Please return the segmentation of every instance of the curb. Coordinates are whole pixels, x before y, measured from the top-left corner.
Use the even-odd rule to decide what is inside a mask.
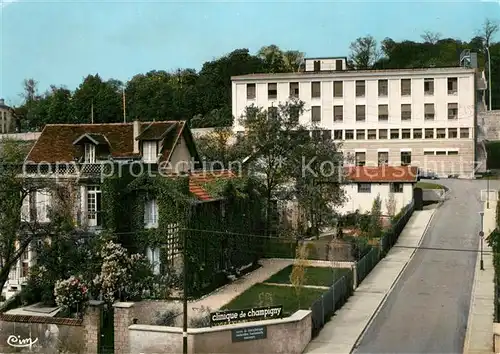
[[[473,282],[472,286],[471,297],[469,305],[468,317],[466,330],[463,347],[463,353],[468,353],[469,345],[470,347],[471,325],[470,327],[472,320],[471,321],[472,316],[474,299],[474,295],[476,288],[477,282],[476,284],[477,276],[477,271],[479,267],[480,263],[480,256],[479,258],[476,254],[476,260],[475,264]],[[478,250],[480,248],[480,244],[479,246]]]
[[[359,345],[365,334],[367,329],[371,325],[385,303],[388,297],[392,292],[396,284],[397,284],[405,270],[423,241],[427,233],[429,227],[436,213],[436,210],[442,205],[443,201],[441,201],[438,206],[434,211],[430,218],[418,243],[416,248],[412,252],[407,262],[406,262],[394,281],[388,291],[383,297],[382,300],[370,318],[367,324],[361,333],[356,340],[354,345],[349,354],[352,354]]]

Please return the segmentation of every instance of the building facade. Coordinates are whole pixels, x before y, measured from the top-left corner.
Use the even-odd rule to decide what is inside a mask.
[[[3,134],[12,133],[15,131],[15,127],[12,108],[6,105],[4,99],[0,99],[0,133]]]
[[[474,173],[476,149],[475,131],[476,125],[476,112],[477,70],[463,67],[389,70],[346,70],[346,58],[305,59],[305,70],[297,73],[257,74],[232,77],[232,108],[235,118],[234,131],[240,132],[244,130],[238,121],[247,106],[253,105],[267,109],[287,101],[291,98],[299,99],[305,103],[305,111],[300,119],[301,123],[310,126],[313,134],[342,142],[342,150],[352,157],[352,162],[358,165],[376,166],[381,164],[398,165],[409,164],[433,171],[443,176],[453,175],[469,176]]]

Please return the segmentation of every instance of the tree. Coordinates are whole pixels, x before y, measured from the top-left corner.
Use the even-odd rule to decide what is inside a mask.
[[[429,43],[433,45],[434,45],[439,41],[441,37],[441,33],[429,31],[425,31],[421,36],[425,43]]]
[[[296,251],[296,255],[290,276],[290,282],[294,288],[298,301],[298,309],[302,308],[301,307],[301,292],[304,285],[307,279],[306,274],[306,270],[309,263],[308,258],[309,250],[307,247],[307,243],[304,242],[298,246]]]
[[[499,30],[499,24],[491,19],[487,18],[484,22],[482,27],[479,33],[479,37],[483,39],[485,48],[488,48],[490,45],[492,40],[495,35]]]
[[[381,237],[382,231],[382,219],[381,221],[382,213],[382,202],[379,194],[373,201],[370,217],[370,221],[369,236],[371,238],[377,238]]]
[[[8,279],[10,270],[14,266],[25,251],[38,240],[53,239],[59,237],[62,230],[72,223],[71,209],[71,201],[67,199],[62,186],[47,181],[33,180],[20,178],[21,164],[26,152],[22,150],[23,146],[14,141],[3,141],[3,148],[0,153],[0,288],[3,288]],[[41,190],[51,192],[53,205],[49,213],[49,221],[44,223],[38,220],[32,211],[23,208],[23,201],[30,196]]]
[[[396,201],[394,193],[391,192],[388,197],[386,201],[386,207],[388,214],[389,217],[392,218],[395,216],[396,212]]]
[[[238,140],[231,128],[216,128],[214,131],[198,138],[196,142],[199,151],[202,157],[208,162],[218,162],[227,168],[231,167],[231,163],[240,162],[248,155],[248,150],[242,141]]]
[[[350,52],[349,59],[353,67],[358,70],[363,69],[371,69],[380,57],[380,53],[377,42],[372,36],[367,36],[365,37],[360,37],[350,44]]]

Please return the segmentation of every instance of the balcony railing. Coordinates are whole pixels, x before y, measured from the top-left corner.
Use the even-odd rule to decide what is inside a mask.
[[[104,174],[109,175],[114,169],[114,165],[107,163],[92,163],[94,164],[86,163],[68,163],[64,164],[60,163],[58,164],[25,164],[23,167],[23,174],[30,176],[56,176],[79,177],[88,177],[104,175]]]

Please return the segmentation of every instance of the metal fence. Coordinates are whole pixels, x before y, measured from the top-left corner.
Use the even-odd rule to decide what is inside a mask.
[[[394,223],[390,229],[384,233],[384,234],[380,239],[380,251],[381,257],[384,257],[388,251],[392,248],[397,241],[400,235],[413,213],[414,209],[414,201],[412,200],[409,204],[404,207],[400,214],[401,215],[398,220]]]
[[[312,337],[317,336],[325,324],[334,315],[335,311],[341,308],[352,294],[353,292],[353,275],[351,271],[336,281],[322,296],[311,305],[312,319]]]
[[[373,269],[380,260],[380,253],[378,248],[372,248],[363,258],[356,262],[356,285],[359,286],[359,285]]]

